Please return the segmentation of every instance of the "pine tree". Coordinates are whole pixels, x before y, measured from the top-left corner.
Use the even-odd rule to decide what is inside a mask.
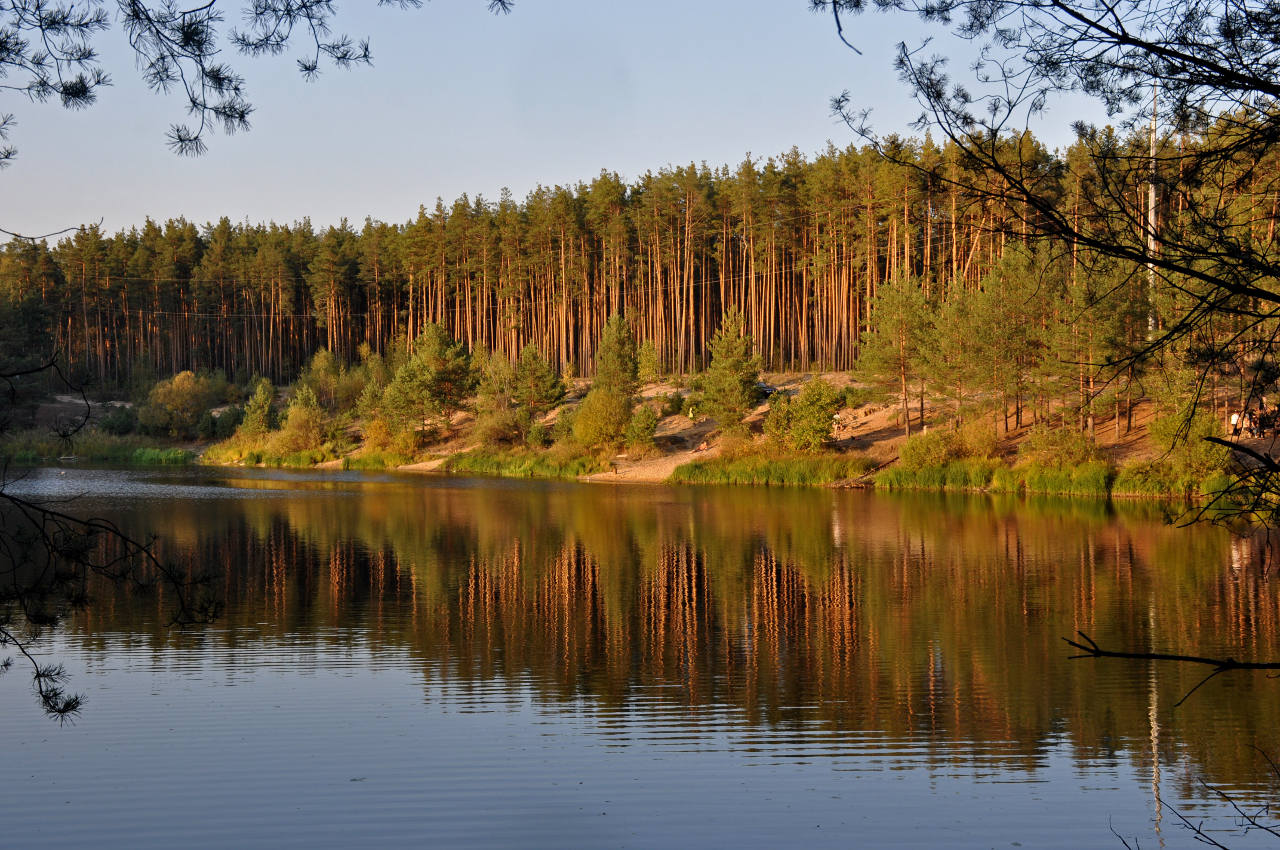
[[[753,350],[753,339],[744,333],[744,317],[740,311],[732,310],[725,314],[720,327],[709,343],[711,361],[702,379],[702,405],[706,413],[717,421],[724,431],[741,431],[743,421],[756,402],[759,371],[759,361]]]

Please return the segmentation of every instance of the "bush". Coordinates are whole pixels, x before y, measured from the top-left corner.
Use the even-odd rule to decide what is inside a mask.
[[[257,378],[253,383],[252,395],[246,404],[237,434],[249,438],[260,437],[274,428],[276,423],[276,414],[274,406],[275,389],[266,378]]]
[[[318,449],[324,442],[327,419],[313,391],[307,386],[303,385],[297,389],[287,411],[285,421],[280,431],[272,440],[272,446],[279,454],[290,454]]]
[[[631,451],[648,451],[654,448],[654,436],[659,420],[658,414],[649,405],[639,405],[632,414],[624,433],[625,443]]]
[[[622,316],[615,314],[608,319],[599,340],[595,360],[595,376],[592,388],[608,390],[627,398],[633,396],[637,390],[638,378],[637,350],[635,340],[628,322]]]
[[[1099,457],[1097,447],[1089,435],[1074,428],[1054,428],[1042,425],[1031,429],[1023,443],[1019,446],[1018,455],[1022,462],[1058,466],[1074,466],[1094,461]]]
[[[138,424],[144,432],[153,435],[189,439],[195,436],[204,414],[212,407],[226,402],[233,391],[221,374],[184,371],[168,379],[157,382],[148,393],[147,399],[138,412]]]
[[[217,417],[213,436],[217,439],[224,440],[233,436],[244,418],[245,412],[243,408],[237,405],[226,409]]]
[[[125,405],[109,405],[97,425],[104,432],[117,436],[122,436],[132,433],[137,427],[138,423],[137,414],[133,407]]]
[[[629,396],[608,388],[593,387],[576,411],[573,420],[572,429],[573,439],[581,446],[594,449],[616,446],[620,441],[631,419],[631,402]]]
[[[831,384],[821,379],[814,379],[806,384],[792,403],[789,443],[792,448],[799,451],[817,451],[830,439],[833,425],[833,418],[840,407],[843,397]]]
[[[656,347],[652,340],[645,339],[639,346],[637,350],[637,376],[640,383],[645,384],[656,382],[662,377],[662,364]]]
[[[782,393],[775,393],[770,399],[769,411],[766,415],[764,426],[765,435],[773,445],[796,451],[818,451],[830,439],[835,415],[843,401],[843,394],[823,379],[815,379],[808,382],[793,399]]]
[[[950,461],[964,456],[964,448],[959,434],[954,431],[934,429],[936,430],[918,433],[908,438],[901,447],[899,454],[899,465],[908,470],[916,470],[932,467],[941,467]]]
[[[534,478],[575,478],[582,475],[603,471],[605,465],[594,455],[554,447],[549,452],[533,452],[518,450],[499,452],[479,450],[457,454],[447,460],[443,468],[450,473],[461,474],[496,475],[507,477]]]
[[[786,453],[746,452],[680,465],[674,471],[668,483],[701,484],[744,484],[770,486],[823,486],[864,475],[874,464],[863,456],[833,453],[795,455]]]

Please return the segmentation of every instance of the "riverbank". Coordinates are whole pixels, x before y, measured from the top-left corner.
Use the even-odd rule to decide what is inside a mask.
[[[993,418],[973,420],[983,434],[974,455],[921,463],[919,445],[959,440],[945,420],[950,410],[933,404],[912,411],[913,442],[908,446],[898,406],[885,402],[861,402],[846,375],[768,374],[762,379],[777,391],[794,396],[814,377],[826,380],[850,398],[832,417],[830,437],[822,451],[788,451],[764,435],[768,402],[759,403],[745,419],[745,432],[726,440],[710,418],[690,418],[688,407],[659,416],[650,445],[624,452],[588,452],[561,441],[544,448],[484,446],[477,440],[474,418],[466,412],[455,415],[448,437],[415,453],[374,449],[362,442],[359,422],[351,423],[344,444],[282,453],[226,443],[182,443],[132,435],[115,437],[90,426],[75,436],[73,449],[47,429],[9,434],[0,447],[0,457],[24,465],[68,459],[136,465],[203,463],[211,465],[394,471],[408,473],[568,479],[602,483],[709,484],[803,487],[844,487],[1038,494],[1097,497],[1126,496],[1193,499],[1222,488],[1228,481],[1220,471],[1189,472],[1163,458],[1151,435],[1152,405],[1141,401],[1121,420],[1096,421],[1087,457],[1073,457],[1073,446],[1038,446],[1047,431],[1024,425],[1005,428]],[[653,405],[679,391],[679,385],[656,381],[641,388],[639,397]],[[548,429],[582,397],[580,389],[543,418]],[[73,399],[59,399],[42,410],[45,420],[72,413]]]

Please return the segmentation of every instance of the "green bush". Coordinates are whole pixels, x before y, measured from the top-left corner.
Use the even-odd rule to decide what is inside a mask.
[[[631,404],[630,397],[608,387],[593,387],[576,411],[573,418],[572,431],[574,441],[585,448],[596,449],[615,447],[620,443],[631,419]]]
[[[770,397],[769,409],[765,416],[764,433],[769,442],[776,447],[802,452],[818,451],[830,439],[835,415],[843,401],[843,394],[823,379],[817,378],[808,382],[794,398],[779,392]]]
[[[213,436],[219,440],[225,440],[233,436],[244,418],[245,412],[238,404],[227,408],[217,417]]]
[[[940,467],[952,460],[963,456],[964,450],[959,434],[955,431],[936,429],[931,431],[918,433],[908,438],[903,444],[899,452],[899,465],[908,470],[916,470],[933,467]]]
[[[663,375],[661,360],[655,345],[652,340],[646,339],[639,346],[637,350],[637,378],[642,385],[658,381]]]
[[[1089,435],[1074,428],[1053,428],[1044,424],[1030,429],[1025,440],[1019,446],[1018,455],[1021,462],[1052,466],[1074,466],[1098,460],[1098,448]]]
[[[646,404],[641,404],[634,410],[624,432],[625,443],[631,451],[645,451],[654,449],[654,435],[659,421],[659,417],[652,407]]]
[[[188,370],[156,383],[148,393],[146,402],[138,409],[138,424],[143,432],[152,435],[190,439],[196,436],[198,427],[205,413],[212,407],[226,402],[235,392],[220,373],[195,373]]]
[[[518,450],[502,451],[476,450],[455,455],[449,458],[443,466],[444,470],[453,474],[468,474],[526,478],[575,478],[582,475],[603,471],[605,464],[595,455],[554,447],[548,451],[532,451]]]
[[[98,427],[105,432],[117,436],[122,436],[130,434],[136,430],[138,423],[137,414],[133,407],[125,405],[116,404],[108,406],[98,423]]]
[[[838,453],[808,454],[797,455],[788,453],[745,452],[684,464],[674,470],[668,483],[695,484],[738,484],[770,486],[823,486],[861,476],[873,467],[874,463],[862,456]]]

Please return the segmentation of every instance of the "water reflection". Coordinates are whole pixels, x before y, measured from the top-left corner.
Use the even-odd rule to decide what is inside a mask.
[[[112,508],[130,528],[160,532],[164,555],[194,572],[213,565],[228,606],[218,629],[194,634],[168,630],[163,597],[132,597],[128,587],[96,587],[99,602],[75,618],[70,634],[87,649],[108,655],[123,637],[161,651],[194,643],[273,647],[267,662],[291,668],[354,646],[419,667],[428,689],[506,688],[510,698],[530,687],[547,706],[584,703],[598,715],[600,734],[630,741],[638,727],[615,720],[647,715],[649,732],[689,746],[733,717],[732,749],[802,760],[861,758],[860,768],[891,763],[1030,777],[1064,746],[1080,770],[1123,762],[1149,776],[1164,762],[1192,767],[1162,775],[1188,797],[1203,796],[1199,778],[1251,795],[1264,795],[1272,777],[1253,747],[1280,754],[1280,685],[1260,674],[1239,673],[1214,682],[1177,710],[1172,706],[1204,673],[1176,666],[1068,660],[1062,637],[1085,630],[1105,646],[1280,658],[1280,598],[1257,550],[1217,529],[1168,527],[1155,507],[946,497],[761,490],[638,489],[541,484],[257,477],[218,481],[218,499],[175,496],[169,485],[200,489],[180,476],[152,476],[122,508],[116,480],[109,488]],[[85,509],[107,509],[90,497]]]

